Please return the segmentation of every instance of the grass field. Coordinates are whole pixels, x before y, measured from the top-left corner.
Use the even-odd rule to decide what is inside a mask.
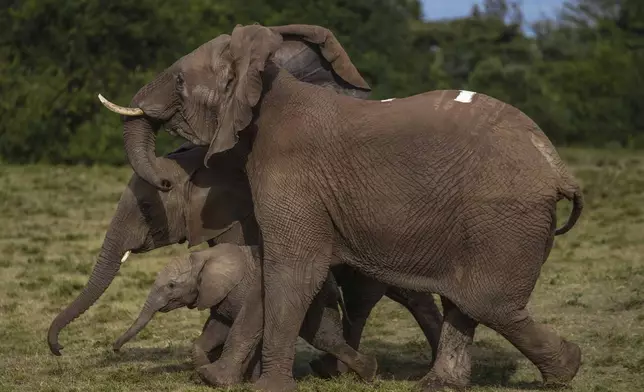
[[[189,359],[190,343],[199,333],[206,314],[186,309],[158,315],[142,333],[118,353],[111,352],[111,343],[134,319],[153,279],[170,255],[186,252],[183,244],[144,254],[131,256],[106,294],[87,312],[62,332],[63,357],[50,355],[46,342],[46,331],[55,314],[75,297],[87,280],[117,201],[131,172],[129,168],[21,166],[0,166],[0,196],[2,220],[0,227],[0,391],[160,391],[210,391],[193,374]],[[563,156],[583,183],[587,204],[583,215],[574,230],[558,238],[529,304],[537,319],[550,325],[583,348],[583,363],[572,390],[592,392],[615,391],[632,392],[644,390],[644,153],[617,151],[561,150]],[[301,391],[411,391],[415,381],[427,371],[429,349],[412,317],[398,305],[385,299],[378,305],[366,329],[362,349],[379,357],[380,375],[374,386],[365,385],[350,375],[328,382],[308,376],[308,360],[316,353],[301,346],[295,365]],[[539,389],[539,372],[509,344],[486,327],[479,327],[475,341],[472,391],[527,391]],[[562,201],[559,220],[564,220],[570,206]]]

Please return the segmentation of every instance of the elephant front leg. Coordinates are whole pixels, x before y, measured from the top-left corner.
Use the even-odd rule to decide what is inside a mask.
[[[197,368],[211,363],[211,355],[208,354],[214,349],[224,344],[229,333],[230,327],[227,325],[216,319],[211,315],[207,320],[202,331],[202,333],[194,342],[192,352],[193,363],[196,369]]]
[[[321,245],[313,249],[306,249],[300,244],[307,241],[300,236],[291,239],[285,247],[283,238],[280,243],[272,241],[270,236],[264,243],[264,283],[265,287],[264,306],[265,312],[262,360],[262,374],[259,380],[254,384],[254,388],[264,391],[277,392],[288,392],[296,388],[292,370],[295,353],[295,343],[308,308],[313,299],[320,289],[327,275],[330,262],[330,245]]]
[[[197,369],[200,378],[206,383],[212,386],[218,387],[235,385],[242,382],[251,355],[257,347],[261,338],[263,319],[263,314],[261,298],[261,284],[258,282],[249,289],[249,293],[231,327],[224,344],[220,358],[213,363],[202,366]]]

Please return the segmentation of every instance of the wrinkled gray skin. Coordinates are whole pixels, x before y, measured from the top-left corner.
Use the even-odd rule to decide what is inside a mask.
[[[207,354],[222,346],[227,337],[229,329],[237,317],[245,301],[261,302],[261,273],[258,247],[240,246],[229,244],[220,244],[211,248],[193,252],[189,255],[173,259],[158,275],[137,319],[132,325],[114,344],[114,349],[118,350],[144,328],[157,312],[167,312],[181,307],[196,308],[202,310],[210,308],[211,314],[205,325],[202,333],[193,345],[193,361],[199,373],[206,378],[210,362]],[[331,274],[313,301],[300,331],[300,336],[316,348],[331,354],[345,363],[365,381],[372,381],[376,373],[377,365],[375,358],[361,354],[348,345],[342,335],[342,327],[337,307],[339,299],[337,288]],[[259,346],[256,354],[251,357],[255,362],[250,361],[244,365],[249,367],[246,372],[252,379],[259,377]]]
[[[242,133],[254,137],[246,168],[263,243],[264,314],[258,310],[263,304],[251,304],[239,312],[245,316],[244,328],[231,329],[211,384],[226,385],[237,382],[240,364],[263,337],[262,374],[253,387],[267,391],[288,391],[296,388],[292,373],[296,337],[309,305],[323,284],[333,260],[350,265],[366,275],[390,285],[442,295],[444,317],[436,361],[420,385],[429,392],[446,386],[463,387],[469,384],[471,365],[469,349],[478,322],[499,332],[537,366],[546,384],[567,384],[575,377],[581,361],[580,348],[532,318],[525,307],[551,249],[555,236],[571,229],[582,212],[583,197],[579,186],[542,130],[520,110],[481,93],[471,96],[452,90],[434,91],[386,102],[367,101],[341,95],[297,80],[272,60],[284,34],[297,34],[321,45],[323,54],[343,79],[357,87],[365,84],[338,43],[329,41],[330,33],[319,26],[293,25],[273,27],[237,26],[230,35],[220,35],[184,57],[139,91],[132,101],[133,113],[124,120],[126,151],[134,170],[161,190],[172,186],[151,164],[154,151],[154,131],[163,123],[185,138],[209,147],[208,157],[234,147]],[[556,229],[556,203],[564,198],[573,201],[573,211],[564,227]]]
[[[234,149],[211,159],[209,169],[203,166],[207,148],[186,144],[166,157],[155,157],[153,166],[159,168],[175,186],[170,192],[161,192],[134,173],[121,197],[107,232],[93,272],[86,286],[76,299],[53,320],[48,332],[48,345],[55,355],[61,355],[58,337],[61,330],[95,303],[112,282],[119,270],[123,256],[129,251],[136,254],[187,241],[190,247],[208,241],[253,245],[258,243],[258,228],[254,219],[251,194],[244,171],[245,159],[250,148],[248,137],[243,137]],[[442,317],[430,295],[391,287],[356,273],[349,268],[338,266],[346,276],[341,281],[352,323],[344,322],[344,334],[351,347],[358,349],[363,327],[373,306],[385,294],[409,309],[423,331],[435,356]],[[341,79],[321,54],[317,45],[306,43],[296,35],[285,40],[275,54],[276,61],[301,80],[329,88],[341,94],[365,99],[369,93],[369,88],[357,88]],[[327,365],[312,364],[318,371],[332,374],[346,369],[338,362],[339,369],[332,369],[330,358],[326,358]]]
[[[137,176],[133,174],[119,202],[108,232],[124,233],[112,242],[121,252],[117,252],[118,258],[124,249],[132,249],[134,253],[142,253],[165,246],[186,241],[193,247],[204,241],[255,245],[259,244],[259,235],[253,212],[250,192],[242,167],[238,165],[242,144],[231,153],[214,156],[209,169],[201,165],[208,149],[188,143],[172,153],[157,159],[157,165],[172,175],[173,180],[180,185],[167,192],[161,192]],[[367,277],[346,266],[338,265],[332,270],[341,284],[349,316],[342,319],[344,336],[351,347],[358,349],[363,328],[371,310],[384,294],[409,309],[418,322],[432,348],[432,355],[436,352],[442,316],[436,306],[431,295],[390,287]],[[336,361],[336,357],[330,354],[321,360],[316,360],[311,364],[318,375],[329,376],[348,371],[343,362]],[[206,222],[201,216],[217,218]],[[196,224],[185,225],[189,221]]]
[[[257,244],[259,232],[253,214],[252,200],[243,167],[244,144],[240,143],[234,150],[213,158],[210,169],[203,167],[204,148],[187,145],[164,157],[155,158],[156,164],[177,185],[171,192],[161,192],[134,173],[131,178],[119,201],[107,231],[93,271],[85,288],[51,323],[48,333],[48,342],[52,352],[59,356],[61,347],[58,343],[58,335],[63,328],[93,305],[108,287],[121,267],[121,261],[126,252],[137,254],[174,244],[188,242],[190,247],[211,239],[220,242]],[[202,216],[209,216],[205,221]]]
[[[119,203],[106,235],[94,269],[87,285],[77,298],[53,320],[48,333],[48,342],[51,352],[59,356],[61,347],[58,343],[58,334],[68,324],[94,304],[109,286],[119,270],[123,256],[128,252],[141,253],[187,240],[191,246],[214,237],[220,242],[236,242],[243,230],[257,232],[252,227],[231,223],[240,218],[238,211],[219,209],[220,216],[201,209],[207,199],[213,201],[223,197],[236,202],[236,191],[242,194],[237,205],[245,211],[252,211],[244,197],[250,195],[247,180],[243,177],[239,178],[243,183],[230,190],[218,188],[218,176],[235,176],[242,173],[246,152],[239,151],[245,146],[240,146],[235,153],[240,153],[240,158],[231,163],[223,162],[229,173],[220,173],[203,167],[206,152],[199,149],[200,159],[193,159],[189,157],[168,160],[150,155],[152,167],[162,172],[165,179],[170,180],[178,188],[168,193],[158,192],[138,175],[133,176]],[[360,89],[348,84],[336,75],[326,60],[321,56],[317,47],[294,37],[284,41],[275,54],[276,60],[301,80],[330,88],[342,94],[363,98],[368,97],[369,89]],[[192,211],[195,216],[187,216],[185,211]],[[234,229],[221,235],[228,226]],[[212,187],[214,196],[207,197]],[[187,222],[193,222],[192,227],[186,227]],[[191,176],[195,176],[195,181],[189,182]],[[251,239],[250,244],[256,243],[257,239]],[[257,225],[250,219],[248,224]],[[208,223],[203,220],[207,215]]]

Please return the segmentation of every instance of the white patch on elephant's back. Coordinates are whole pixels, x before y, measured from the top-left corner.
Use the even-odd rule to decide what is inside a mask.
[[[381,102],[389,102],[394,100],[396,98],[391,98],[387,99],[381,100]]]
[[[476,93],[477,92],[473,92],[464,90],[460,90],[460,91],[459,95],[453,100],[464,103],[469,103],[471,102],[473,97]]]
[[[554,153],[553,149],[548,146],[534,134],[531,134],[531,141],[533,144],[546,159],[551,166],[556,169],[554,161],[554,156],[553,158]]]
[[[127,259],[131,253],[131,252],[129,249],[124,255],[121,260],[121,263],[124,263]]]

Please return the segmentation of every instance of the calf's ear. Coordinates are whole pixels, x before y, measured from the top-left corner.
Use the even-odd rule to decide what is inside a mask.
[[[246,270],[243,253],[238,246],[228,244],[222,244],[206,250],[198,252],[194,252],[191,256],[194,260],[194,264],[204,264],[198,278],[198,295],[196,306],[199,310],[209,309],[223,301],[233,288],[240,283]]]

